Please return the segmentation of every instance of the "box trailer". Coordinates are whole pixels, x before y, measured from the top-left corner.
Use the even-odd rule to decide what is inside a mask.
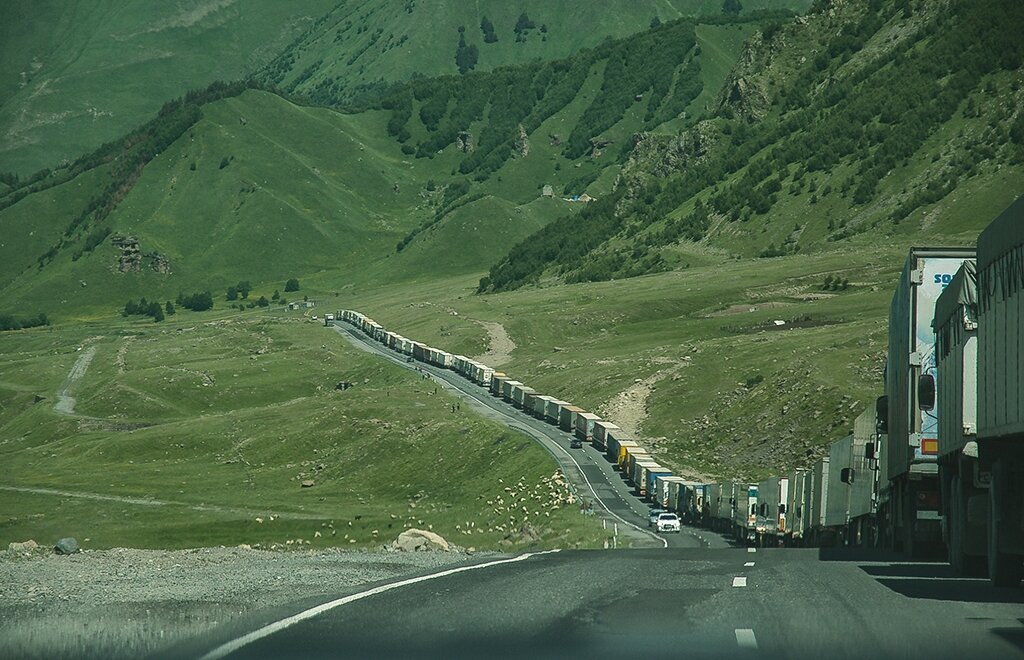
[[[758,483],[758,501],[755,527],[758,534],[767,544],[773,545],[787,534],[787,510],[786,506],[789,494],[789,477],[770,477]]]
[[[751,543],[756,540],[756,528],[759,497],[757,484],[737,483],[734,488],[734,496],[733,523],[736,541]]]
[[[620,427],[609,421],[599,419],[595,421],[593,432],[593,442],[596,447],[603,451],[607,448],[607,434],[611,431],[621,431]]]
[[[532,402],[531,414],[535,417],[542,420],[545,419],[547,405],[555,400],[554,397],[547,395],[535,395]]]
[[[626,446],[636,445],[635,439],[620,429],[607,434],[606,441],[605,454],[608,461],[614,464],[618,463],[621,447],[623,442],[632,443]]]
[[[657,475],[656,480],[657,487],[656,490],[657,495],[656,497],[658,504],[664,508],[678,513],[679,509],[679,489],[683,488],[684,498],[685,502],[685,480],[681,477],[673,475]],[[671,496],[676,495],[675,501]],[[673,484],[675,487],[675,493],[673,492]]]
[[[936,365],[942,384],[937,394],[939,414],[938,453],[941,512],[944,521],[943,534],[951,564],[958,573],[981,574],[987,571],[987,517],[984,513],[988,503],[988,485],[990,473],[982,471],[978,460],[977,421],[978,331],[977,272],[975,262],[965,261],[938,299],[933,324],[936,336]]]
[[[511,379],[503,373],[497,372],[493,375],[489,389],[492,395],[499,397],[503,395],[504,384]]]
[[[850,490],[847,483],[843,479],[851,470],[851,463],[853,440],[854,435],[850,434],[830,444],[829,459],[828,496],[825,505],[825,513],[824,526],[832,529],[841,543],[845,540],[846,526],[849,521],[849,508]]]
[[[654,462],[653,458],[644,448],[637,448],[638,451],[630,452],[627,459],[625,474],[626,479],[631,483],[636,484],[636,464],[639,462]]]
[[[659,464],[655,467],[647,469],[644,474],[645,487],[643,494],[649,499],[658,503],[658,499],[660,495],[658,489],[657,478],[672,476],[672,470]]]
[[[576,417],[576,424],[575,433],[583,442],[593,442],[593,437],[594,429],[596,422],[600,421],[600,417],[596,414],[585,412],[579,412]]]
[[[526,404],[527,398],[536,394],[536,391],[532,388],[524,384],[514,385],[512,389],[512,403],[516,408],[524,409]]]
[[[503,382],[501,395],[504,400],[509,403],[513,402],[515,388],[523,386],[523,383],[511,379]]]
[[[722,485],[718,483],[710,483],[705,486],[705,507],[706,511],[704,517],[701,522],[704,526],[715,528],[717,525],[716,521],[719,517],[719,512],[722,500]]]
[[[976,255],[973,248],[915,248],[910,250],[890,306],[888,355],[886,364],[885,407],[887,411],[886,473],[880,495],[880,517],[886,521],[886,537],[892,546],[913,557],[923,549],[941,544],[938,469],[938,412],[935,406],[935,394],[940,385],[937,381],[933,323],[936,301],[962,264]]]
[[[560,407],[559,428],[563,431],[570,433],[575,432],[577,417],[580,413],[584,412],[582,408],[572,405],[568,405]]]
[[[977,274],[978,278],[977,439],[980,470],[988,474],[987,561],[989,578],[996,586],[1017,586],[1024,575],[1024,329],[1024,197],[1020,197],[1001,214],[982,232],[978,240]]]
[[[623,470],[628,466],[628,456],[631,451],[638,451],[641,449],[639,444],[635,441],[629,440],[620,440],[618,443],[618,452],[614,462],[618,469]]]
[[[651,469],[664,469],[653,458],[648,457],[643,459],[637,459],[634,463],[634,468],[632,476],[635,494],[641,498],[646,499],[649,485],[648,472]]]
[[[809,516],[809,508],[807,500],[810,476],[810,471],[805,469],[798,469],[788,474],[789,484],[789,491],[787,501],[787,524],[790,537],[794,543],[799,544],[807,532]]]
[[[825,457],[816,461],[812,469],[805,501],[808,505],[809,515],[807,526],[814,544],[820,545],[825,537],[832,538],[826,533],[825,514],[828,502],[829,472],[830,474],[829,457]]]
[[[848,466],[850,469],[845,484],[849,491],[848,510],[848,535],[849,543],[857,546],[866,545],[875,546],[875,541],[878,476],[874,459],[879,440],[876,427],[876,411],[872,408],[867,408],[854,420],[851,449]]]
[[[544,417],[545,421],[557,426],[559,422],[561,407],[571,405],[566,402],[553,398],[545,403]]]

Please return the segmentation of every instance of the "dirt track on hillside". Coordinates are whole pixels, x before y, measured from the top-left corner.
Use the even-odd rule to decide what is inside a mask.
[[[516,349],[516,345],[512,340],[501,323],[476,320],[474,321],[486,329],[489,335],[489,343],[487,351],[474,359],[490,367],[495,368],[512,360],[511,352]]]
[[[70,395],[71,392],[87,371],[96,352],[97,348],[94,344],[85,350],[75,363],[57,394],[57,401],[54,406],[56,412],[66,415],[73,415],[76,402],[75,398]]]

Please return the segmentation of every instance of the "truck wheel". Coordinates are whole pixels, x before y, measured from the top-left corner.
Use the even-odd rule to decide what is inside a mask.
[[[1024,576],[1024,563],[1021,555],[1004,552],[1000,548],[1001,537],[1007,532],[1006,527],[1012,524],[1006,510],[1011,491],[1007,482],[1008,472],[1004,461],[996,461],[992,467],[989,495],[988,538],[988,571],[991,584],[996,587],[1017,587]]]

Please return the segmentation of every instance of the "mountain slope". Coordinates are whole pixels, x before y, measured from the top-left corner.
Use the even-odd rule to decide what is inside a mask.
[[[492,72],[417,81],[377,100],[378,108],[350,114],[300,105],[242,85],[216,85],[164,106],[158,117],[122,139],[43,178],[22,182],[0,197],[0,224],[8,238],[0,247],[9,257],[0,268],[0,298],[9,310],[29,301],[51,314],[107,305],[140,295],[173,298],[179,291],[220,289],[239,281],[278,283],[289,277],[331,273],[324,282],[393,282],[480,272],[516,243],[559,216],[583,206],[564,197],[586,191],[599,196],[610,187],[635,132],[646,126],[693,123],[681,113],[701,96],[716,94],[703,83],[722,84],[726,60],[739,56],[742,35],[756,29],[756,23],[699,26],[679,21],[548,64],[536,63]],[[137,238],[145,260],[140,273],[118,273],[122,234]],[[659,68],[660,60],[643,55],[653,50],[677,54],[684,66]],[[717,61],[704,73],[699,49],[714,45]],[[42,208],[55,209],[40,226],[33,216]],[[472,149],[459,148],[460,132],[476,143]]]
[[[1020,4],[995,2],[930,3],[907,11],[878,2],[828,3],[788,26],[764,26],[724,85],[713,116],[679,136],[651,134],[639,140],[614,194],[580,217],[568,216],[520,244],[493,269],[481,289],[514,287],[555,274],[587,280],[626,276],[676,266],[695,243],[736,254],[769,257],[801,250],[819,250],[862,232],[905,242],[922,234],[976,231],[1020,192],[1016,186],[1000,190],[999,181],[1018,181],[1024,164],[1024,129],[1020,29],[1024,29],[1024,10]],[[994,192],[983,213],[971,219],[953,217],[957,189]],[[564,245],[558,251],[539,246]]]
[[[73,159],[118,136],[158,110],[165,101],[216,80],[230,81],[246,76],[273,58],[314,20],[336,4],[336,0],[304,0],[297,2],[214,0],[188,0],[172,3],[117,0],[63,1],[18,1],[5,4],[4,20],[0,26],[0,171],[23,175]]]
[[[559,59],[610,38],[619,38],[646,30],[655,18],[664,22],[684,17],[720,13],[722,4],[713,0],[605,0],[599,6],[586,2],[549,3],[542,0],[524,0],[512,4],[495,0],[479,0],[475,2],[445,2],[441,0],[407,0],[403,2],[381,2],[377,0],[356,0],[338,5],[281,53],[263,72],[268,81],[322,103],[341,103],[370,90],[418,77],[457,74],[456,54],[461,34],[468,48],[475,48],[474,68],[479,71],[537,60]],[[810,4],[809,0],[750,0],[743,5],[746,13],[763,9],[804,11]],[[530,21],[520,25],[520,18],[525,15]]]

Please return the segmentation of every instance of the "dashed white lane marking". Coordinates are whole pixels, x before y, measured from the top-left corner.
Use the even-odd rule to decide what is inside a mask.
[[[751,567],[755,566],[755,562],[751,561],[750,562],[746,562],[744,565],[744,567]]]
[[[753,547],[750,547],[746,549],[748,553],[756,553],[757,549]]]
[[[736,629],[735,632],[736,640],[739,647],[746,648],[757,649],[757,643],[755,635],[752,629]]]
[[[747,587],[747,577],[734,577],[732,585],[734,587]]]
[[[265,626],[220,646],[202,656],[201,660],[216,660],[224,657],[247,645],[293,625],[321,614],[337,607],[401,587],[458,573],[486,568],[498,565],[522,561],[533,556],[557,552],[558,550],[522,554],[517,557],[474,565],[445,570],[432,574],[408,579],[380,586],[328,602]]]

